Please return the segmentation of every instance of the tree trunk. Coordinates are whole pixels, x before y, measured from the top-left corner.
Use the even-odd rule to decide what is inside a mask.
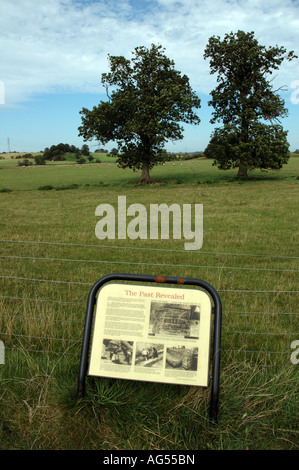
[[[247,167],[248,166],[244,165],[240,164],[238,171],[238,178],[248,178]]]
[[[246,144],[248,143],[249,126],[247,117],[243,113],[241,123],[241,143]],[[248,178],[247,167],[247,154],[241,156],[242,161],[240,161],[238,172],[238,178]]]
[[[141,177],[139,181],[140,184],[150,184],[155,182],[156,181],[150,178],[149,170],[149,166],[150,166],[148,161],[143,161],[142,172]]]

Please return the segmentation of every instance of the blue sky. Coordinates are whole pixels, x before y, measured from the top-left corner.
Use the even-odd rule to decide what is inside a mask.
[[[0,7],[0,152],[8,150],[8,139],[12,151],[39,151],[50,145],[62,142],[81,146],[84,142],[78,135],[78,127],[81,123],[79,112],[83,107],[91,108],[107,97],[100,81],[101,74],[108,71],[107,55],[123,55],[129,58],[135,47],[161,44],[166,50],[166,55],[174,60],[177,70],[188,75],[192,87],[201,99],[202,108],[198,111],[202,123],[198,126],[186,126],[183,140],[166,145],[169,151],[189,151],[204,150],[214,127],[209,122],[212,110],[207,105],[209,94],[216,84],[216,77],[209,75],[209,63],[203,59],[203,52],[210,36],[215,35],[222,37],[227,33],[238,30],[253,31],[261,44],[283,46],[299,55],[299,0],[104,0],[51,0],[44,2],[37,0],[1,0]],[[288,137],[291,151],[299,147],[299,60],[282,65],[273,83],[275,89],[283,85],[288,89],[281,94],[289,111],[289,117],[282,120],[283,127],[289,131]],[[102,145],[95,142],[89,143],[91,150]],[[115,144],[111,142],[106,148],[111,149]]]

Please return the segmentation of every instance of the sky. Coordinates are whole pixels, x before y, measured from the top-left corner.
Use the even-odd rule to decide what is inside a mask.
[[[201,100],[201,107],[198,112],[201,122],[199,126],[184,125],[184,138],[174,143],[170,141],[165,147],[172,152],[191,152],[205,150],[214,127],[210,123],[212,109],[208,104],[210,93],[216,86],[216,76],[210,75],[209,62],[203,58],[204,50],[210,37],[214,35],[223,38],[226,33],[242,31],[253,31],[260,44],[267,46],[284,46],[288,51],[293,50],[299,57],[299,0],[65,0],[0,0],[0,151],[37,152],[49,146],[63,142],[81,147],[85,141],[77,135],[81,121],[80,111],[83,107],[91,109],[107,97],[101,82],[101,74],[109,71],[108,55],[121,55],[131,59],[133,50],[139,46],[149,47],[153,44],[163,45],[167,56],[174,61],[176,69],[189,77],[191,86]],[[285,87],[281,95],[290,114],[281,122],[288,135],[291,151],[299,148],[299,59],[291,62],[284,62],[275,74],[274,89]],[[91,152],[100,147],[109,150],[117,145],[112,142],[105,146],[94,141],[88,142]]]

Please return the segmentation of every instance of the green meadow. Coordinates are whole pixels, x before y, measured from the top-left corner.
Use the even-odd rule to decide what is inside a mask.
[[[0,159],[1,251],[0,339],[5,344],[5,364],[0,364],[0,449],[73,450],[233,450],[258,449],[293,450],[299,448],[298,407],[298,364],[291,363],[292,341],[299,340],[298,244],[299,156],[292,155],[288,164],[280,170],[252,171],[246,181],[236,179],[237,170],[220,171],[204,158],[164,163],[154,168],[150,175],[160,183],[147,186],[137,184],[139,173],[118,168],[115,160],[99,155],[100,163],[74,164],[71,158],[63,162],[52,162],[45,165],[18,166],[15,158]],[[110,379],[87,379],[87,396],[78,402],[76,391],[87,296],[92,284],[99,278],[112,271],[205,279],[219,291],[223,306],[222,351],[218,426],[212,425],[208,418],[210,389]],[[151,204],[203,204],[203,244],[200,251],[184,251],[184,240],[97,240],[95,208],[100,204],[109,203],[117,210],[118,196],[126,196],[127,206],[137,202],[149,209]]]

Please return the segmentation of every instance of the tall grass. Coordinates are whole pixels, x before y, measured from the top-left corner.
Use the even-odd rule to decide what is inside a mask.
[[[165,181],[152,187],[135,185],[138,175],[107,164],[61,167],[56,165],[24,168],[0,166],[0,189],[10,189],[1,193],[1,255],[8,258],[1,258],[0,301],[0,338],[6,343],[5,365],[0,365],[0,449],[140,449],[155,450],[236,449],[298,449],[298,366],[291,364],[287,351],[298,330],[297,252],[298,159],[294,158],[279,172],[253,172],[249,181],[240,183],[235,178],[235,172],[220,172],[207,160],[189,161],[173,166],[171,162],[153,169],[153,177]],[[108,379],[88,379],[86,397],[78,402],[76,398],[77,378],[87,296],[93,281],[110,272],[132,272],[202,278],[214,285],[221,295],[224,311],[222,341],[223,347],[220,388],[219,425],[212,427],[208,419],[209,389]],[[97,240],[95,236],[95,207],[101,203],[112,203],[116,209],[118,195],[126,195],[128,205],[138,201],[148,208],[151,203],[202,203],[204,207],[204,242],[200,252],[184,252],[182,240]]]

